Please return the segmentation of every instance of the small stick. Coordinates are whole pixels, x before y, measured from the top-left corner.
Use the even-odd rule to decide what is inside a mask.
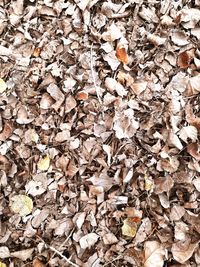
[[[63,255],[63,254],[53,247],[52,246],[48,246],[49,248],[50,249],[60,256],[60,257],[70,264],[75,267],[80,267],[78,265],[74,263],[69,259]]]

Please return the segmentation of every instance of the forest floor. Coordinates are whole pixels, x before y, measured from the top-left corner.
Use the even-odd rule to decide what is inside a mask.
[[[199,47],[200,33],[200,0],[148,0],[102,0],[0,0],[0,210],[0,267],[57,267],[68,266],[91,267],[200,267],[200,175],[200,97],[200,51]]]

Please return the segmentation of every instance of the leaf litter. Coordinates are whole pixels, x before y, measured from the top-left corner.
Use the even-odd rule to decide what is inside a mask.
[[[192,267],[200,265],[199,239],[200,153],[199,137],[200,125],[200,72],[200,53],[198,43],[200,36],[200,4],[199,0],[191,1],[142,1],[135,0],[117,1],[80,0],[70,1],[56,0],[0,1],[0,175],[1,197],[0,267],[29,266],[36,267],[55,266],[146,266],[185,266]]]

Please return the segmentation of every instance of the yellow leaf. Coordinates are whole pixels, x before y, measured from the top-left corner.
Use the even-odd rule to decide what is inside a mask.
[[[17,213],[21,216],[25,216],[31,213],[33,208],[33,203],[31,198],[25,195],[16,195],[11,198],[10,206],[12,211],[15,213]]]
[[[38,134],[35,132],[36,131],[32,129],[30,133],[31,138],[31,142],[32,141],[36,143],[38,142],[39,138]]]
[[[128,218],[124,220],[123,223],[122,230],[122,234],[130,237],[134,237],[136,234],[137,228],[137,224],[134,219],[135,218]]]
[[[42,171],[44,171],[48,170],[50,163],[50,159],[49,155],[46,155],[45,157],[39,160],[38,164],[38,168]]]
[[[0,263],[0,267],[6,267],[6,264],[5,264],[1,262]]]
[[[153,180],[150,178],[145,174],[144,178],[145,182],[145,190],[148,191],[152,191],[153,187],[154,183],[153,185]]]
[[[0,78],[0,93],[3,93],[7,88],[7,86],[3,79]]]

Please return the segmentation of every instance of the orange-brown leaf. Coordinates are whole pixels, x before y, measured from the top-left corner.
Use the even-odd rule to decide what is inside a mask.
[[[79,100],[87,100],[88,98],[88,93],[83,91],[81,91],[76,94],[76,99]]]
[[[126,50],[122,45],[118,45],[116,49],[116,56],[118,59],[120,61],[125,64],[128,64],[128,56],[126,52]]]
[[[39,57],[41,52],[41,48],[37,47],[34,49],[32,56],[33,55],[35,57]]]
[[[33,263],[33,267],[45,267],[45,265],[38,259],[34,259]]]
[[[180,53],[178,57],[177,64],[179,67],[185,69],[189,67],[191,59],[191,57],[187,51],[183,51],[185,52]]]

